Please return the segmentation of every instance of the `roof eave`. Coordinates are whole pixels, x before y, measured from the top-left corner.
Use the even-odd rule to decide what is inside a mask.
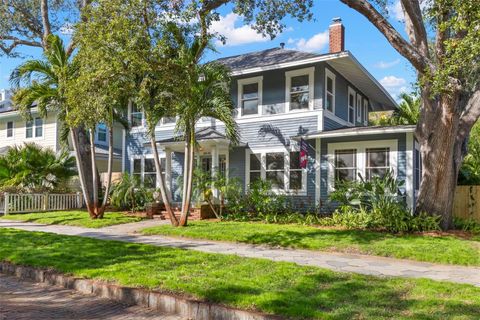
[[[347,131],[343,129],[327,131],[317,132],[316,133],[303,135],[293,137],[291,138],[295,140],[306,139],[326,138],[343,137],[354,136],[375,135],[380,134],[401,133],[405,133],[414,132],[416,127],[415,125],[408,126],[396,127],[395,126],[378,128],[363,127],[355,128],[356,130]]]

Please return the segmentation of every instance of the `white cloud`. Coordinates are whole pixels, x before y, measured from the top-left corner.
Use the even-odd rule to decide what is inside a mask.
[[[269,38],[264,37],[248,25],[237,26],[235,25],[242,21],[240,16],[232,12],[225,16],[221,16],[219,21],[212,22],[211,31],[216,32],[220,35],[226,37],[226,46],[233,46],[245,44],[250,43],[260,42],[264,42],[269,40]],[[219,40],[216,44],[220,46],[223,45]]]
[[[408,92],[409,90],[407,83],[407,81],[403,78],[398,77],[391,75],[392,76],[387,76],[381,79],[380,82],[392,96],[395,100],[399,100],[399,94],[403,92]]]
[[[72,35],[74,32],[74,28],[73,24],[66,22],[60,29],[60,33],[61,33],[65,35]]]
[[[399,21],[403,21],[404,19],[404,15],[401,3],[400,4],[400,0],[398,0],[394,3],[388,6],[388,10],[392,18],[393,17]]]
[[[395,59],[397,60],[389,61],[380,61],[375,65],[377,68],[384,69],[390,68],[400,63],[400,59]]]
[[[295,44],[296,49],[303,51],[307,51],[310,52],[315,51],[319,51],[325,48],[327,45],[329,41],[329,32],[328,30],[314,35],[311,38],[307,39],[303,38],[291,41],[291,39],[288,40],[288,43],[293,44]]]

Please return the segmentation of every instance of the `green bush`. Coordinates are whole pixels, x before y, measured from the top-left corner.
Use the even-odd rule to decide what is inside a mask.
[[[454,218],[454,223],[455,229],[461,230],[463,231],[476,233],[480,233],[480,223],[473,219],[468,219]]]
[[[133,212],[145,209],[146,204],[153,201],[153,192],[149,190],[142,186],[141,182],[138,176],[132,175],[125,173],[120,180],[120,181],[113,186],[110,199],[111,201],[111,205],[118,209],[125,210],[130,210]]]

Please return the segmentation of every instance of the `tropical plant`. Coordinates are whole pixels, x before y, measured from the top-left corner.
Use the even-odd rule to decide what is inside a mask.
[[[477,123],[472,130],[469,140],[468,147],[468,152],[463,162],[459,175],[459,184],[464,185],[480,185],[480,122]]]
[[[143,187],[141,183],[140,178],[136,175],[132,175],[125,173],[120,180],[113,186],[112,191],[110,198],[111,204],[115,207],[119,209],[131,210],[133,212],[144,209],[146,204],[153,201],[153,192]]]
[[[32,143],[21,146],[15,146],[10,148],[5,155],[0,156],[0,188],[14,189],[20,192],[43,192],[56,190],[67,182],[72,177],[76,175],[74,158],[66,151],[57,154],[48,148],[44,148]]]
[[[69,87],[77,74],[78,66],[71,62],[70,55],[67,51],[60,37],[51,35],[47,39],[49,48],[44,52],[42,60],[28,60],[15,69],[11,76],[11,82],[16,89],[13,98],[14,104],[26,118],[31,117],[30,113],[32,105],[36,105],[40,115],[45,117],[50,110],[56,112],[57,118],[64,123],[64,129],[61,135],[65,144],[69,135],[75,153],[76,165],[85,202],[89,213],[92,218],[101,218],[103,214],[99,209],[93,195],[97,190],[97,184],[95,178],[98,174],[91,162],[94,160],[94,146],[89,142],[94,140],[86,138],[84,127],[72,126],[66,121],[72,111],[67,102]],[[86,170],[90,169],[92,174],[87,178]],[[90,155],[90,159],[85,157]]]
[[[381,114],[372,122],[377,125],[387,126],[392,125],[415,125],[418,123],[420,115],[420,106],[421,102],[420,98],[413,94],[408,94],[403,92],[398,96],[402,99],[398,107],[391,115]]]

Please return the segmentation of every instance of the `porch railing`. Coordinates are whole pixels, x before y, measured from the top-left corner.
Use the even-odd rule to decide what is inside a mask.
[[[4,193],[0,198],[0,214],[27,213],[35,212],[56,211],[75,209],[83,208],[83,199],[80,193],[62,194],[52,194],[46,193],[42,194],[38,193],[34,194],[22,194]]]

